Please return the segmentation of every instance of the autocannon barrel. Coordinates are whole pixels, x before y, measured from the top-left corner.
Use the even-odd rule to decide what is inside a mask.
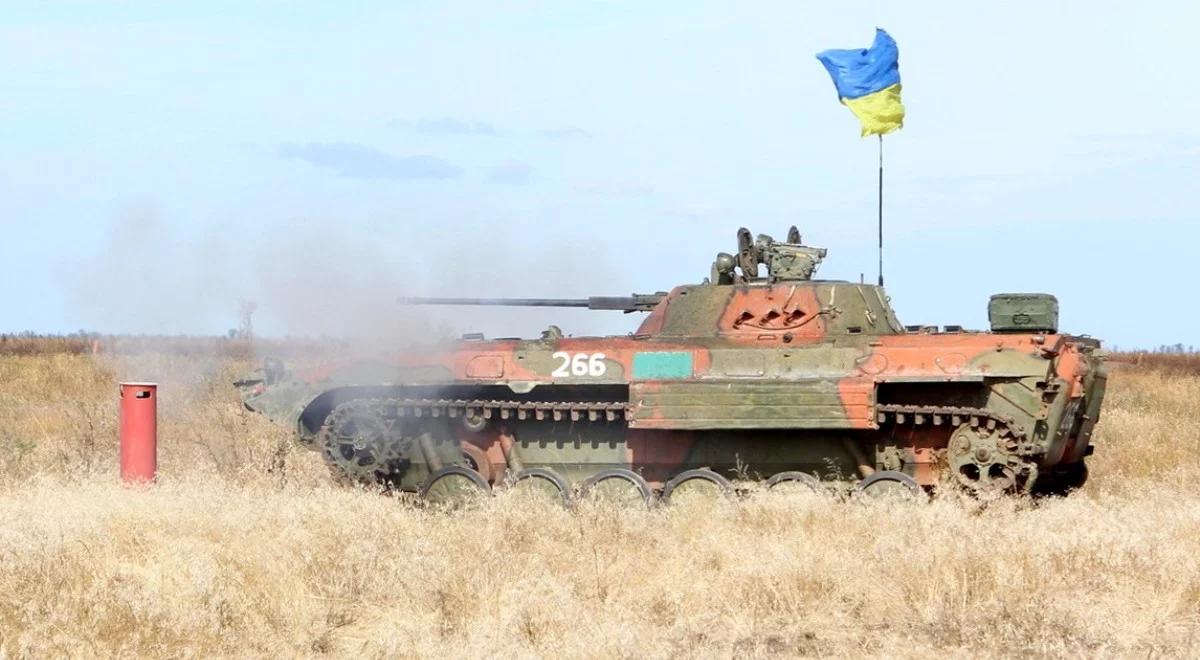
[[[457,298],[435,297],[402,297],[398,299],[399,304],[412,305],[494,306],[551,307],[563,307],[586,308],[596,310],[611,310],[631,312],[636,311],[650,311],[661,301],[665,293],[639,294],[623,297],[607,297],[599,296],[575,299],[547,298]]]
[[[516,298],[458,298],[436,297],[400,297],[398,303],[406,305],[437,305],[460,306],[513,306],[536,307],[589,307],[589,299]]]

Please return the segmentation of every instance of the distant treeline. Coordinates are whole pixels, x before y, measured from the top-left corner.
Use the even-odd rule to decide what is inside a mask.
[[[25,355],[109,353],[126,355],[148,353],[211,356],[253,359],[267,355],[285,358],[301,356],[307,357],[344,353],[349,346],[346,340],[331,337],[274,339],[215,336],[115,335],[84,332],[61,335],[25,333],[0,334],[0,355]],[[1200,353],[1180,343],[1151,350],[1116,350],[1107,352],[1111,361],[1177,373],[1200,374]]]
[[[1200,374],[1200,352],[1190,350],[1182,351],[1177,351],[1172,347],[1162,347],[1170,350],[1142,351],[1118,351],[1108,353],[1110,361],[1123,364],[1129,364],[1175,374]]]
[[[343,352],[347,346],[344,340],[333,338],[299,338],[271,339],[216,336],[120,335],[110,335],[86,332],[58,335],[25,332],[14,334],[0,334],[0,355],[91,354],[112,353],[124,355],[150,353],[184,355],[204,355],[237,358],[253,358],[264,355],[285,356]]]

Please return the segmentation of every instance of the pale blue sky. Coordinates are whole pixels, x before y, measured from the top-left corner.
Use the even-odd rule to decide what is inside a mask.
[[[1131,346],[1200,342],[1200,312],[1189,296],[1200,251],[1200,72],[1194,33],[1200,14],[1195,3],[1039,2],[1015,3],[721,3],[694,1],[666,3],[498,2],[324,3],[7,3],[0,19],[0,213],[5,231],[0,256],[0,331],[221,332],[235,324],[238,299],[258,301],[257,327],[270,334],[346,332],[405,313],[391,302],[397,294],[618,295],[700,280],[717,250],[731,250],[736,227],[781,235],[795,222],[810,243],[831,248],[822,277],[874,279],[876,143],[858,138],[857,121],[837,100],[816,51],[869,45],[878,24],[899,43],[907,127],[886,139],[887,284],[902,321],[986,326],[986,296],[997,291],[1048,291],[1060,296],[1064,329]],[[533,334],[553,317],[570,333],[624,331],[636,321],[618,314],[519,313],[454,316],[454,324],[495,333]]]

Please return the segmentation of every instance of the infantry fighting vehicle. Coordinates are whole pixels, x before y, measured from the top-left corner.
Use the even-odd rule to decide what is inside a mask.
[[[1081,485],[1107,379],[1097,340],[1057,332],[1057,301],[1046,294],[999,294],[989,302],[990,332],[900,325],[881,286],[812,279],[827,250],[804,245],[794,227],[784,242],[739,229],[737,254],[720,253],[706,281],[651,295],[573,300],[403,298],[402,304],[560,306],[648,313],[636,331],[626,336],[568,337],[552,325],[538,340],[484,339],[478,335],[435,348],[289,374],[277,362],[268,362],[263,378],[242,382],[246,404],[293,427],[301,444],[321,453],[338,476],[358,482],[377,482],[435,499],[457,492],[505,487],[538,489],[566,499],[603,492],[649,502],[698,491],[730,492],[733,480],[765,480],[767,485],[822,489],[831,485],[862,493],[913,492],[951,486],[977,493],[1062,492]]]

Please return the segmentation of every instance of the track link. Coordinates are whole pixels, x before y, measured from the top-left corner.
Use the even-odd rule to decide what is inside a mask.
[[[925,425],[957,427],[967,422],[973,427],[984,426],[989,429],[1005,429],[1017,442],[1016,454],[1022,456],[1034,456],[1043,453],[1044,449],[1034,444],[1028,437],[1023,428],[1015,424],[1010,417],[982,408],[945,406],[928,406],[904,404],[878,404],[876,408],[876,422],[881,425],[887,423],[920,426]]]
[[[546,419],[579,421],[585,418],[590,421],[624,421],[632,418],[632,406],[622,401],[581,402],[559,401],[527,401],[484,399],[382,399],[357,399],[354,404],[376,409],[382,416],[393,418],[429,418],[470,416],[491,419],[542,420]],[[878,424],[952,426],[969,423],[973,426],[985,425],[989,429],[1001,427],[1018,440],[1018,454],[1023,455],[1036,455],[1044,451],[1029,441],[1023,428],[1013,423],[1010,417],[983,408],[947,406],[929,406],[906,404],[880,404],[875,407],[875,420]]]
[[[576,421],[586,418],[590,421],[612,421],[629,419],[631,413],[627,402],[572,402],[465,399],[366,399],[358,402],[375,408],[386,417],[429,417],[433,418],[444,417],[455,418],[463,416],[473,416],[488,419],[498,418],[503,420],[514,418],[519,420],[532,419],[541,420],[549,418],[558,421],[565,419]]]

